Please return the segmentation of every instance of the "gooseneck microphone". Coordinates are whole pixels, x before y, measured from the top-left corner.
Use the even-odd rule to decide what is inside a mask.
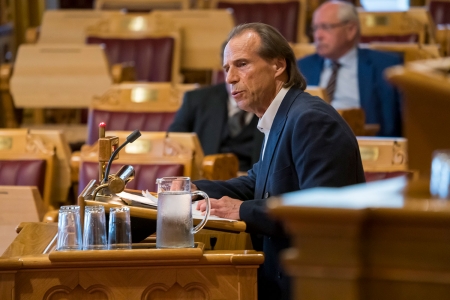
[[[120,150],[124,147],[129,143],[133,143],[136,139],[140,137],[141,135],[140,131],[136,129],[127,137],[125,142],[116,149],[112,154],[109,160],[106,168],[105,173],[103,180],[103,184],[107,182],[112,162]]]

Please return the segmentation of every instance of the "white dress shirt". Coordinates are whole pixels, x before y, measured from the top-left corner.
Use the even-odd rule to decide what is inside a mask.
[[[265,135],[262,154],[261,159],[262,161],[264,154],[266,145],[273,122],[280,105],[285,96],[289,90],[291,88],[282,88],[278,93],[264,114],[259,120],[259,121],[257,125],[258,130],[260,130]]]
[[[334,94],[334,99],[331,99],[331,105],[336,109],[359,108],[360,106],[358,78],[358,55],[357,48],[353,48],[352,50],[348,51],[345,55],[338,59],[338,63],[341,65],[338,72],[336,84],[336,88]],[[319,87],[326,88],[332,72],[331,60],[325,58],[324,67],[321,74]]]

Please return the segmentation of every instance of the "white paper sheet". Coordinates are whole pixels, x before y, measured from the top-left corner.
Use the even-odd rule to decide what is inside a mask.
[[[125,192],[118,193],[117,196],[140,203],[155,207],[157,207],[157,203],[158,199],[150,194],[150,193],[142,191],[143,195],[145,195],[145,197]],[[202,213],[196,209],[197,203],[198,202],[193,202],[192,205],[192,214],[194,219],[202,219],[203,217]],[[235,222],[236,220],[221,218],[216,216],[210,215],[209,220],[217,220],[224,221]]]

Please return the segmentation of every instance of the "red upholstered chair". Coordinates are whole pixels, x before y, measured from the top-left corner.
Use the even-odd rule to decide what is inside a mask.
[[[59,7],[62,9],[92,9],[94,6],[94,0],[59,0]]]
[[[136,75],[136,81],[161,82],[170,82],[172,78],[172,68],[173,54],[175,50],[175,39],[172,37],[161,37],[137,39],[128,39],[93,37],[87,37],[87,44],[103,44],[110,64],[129,63],[134,64]]]
[[[157,82],[171,82],[175,84],[179,82],[180,62],[180,40],[178,28],[167,22],[155,19],[149,14],[144,15],[128,14],[121,15],[111,15],[110,17],[100,20],[97,24],[90,26],[86,29],[86,42],[89,44],[103,44],[109,61],[111,65],[118,64],[134,65],[136,81]]]
[[[450,1],[448,0],[429,0],[428,3],[429,12],[435,24],[435,25],[446,24],[450,24]]]
[[[290,42],[308,42],[308,38],[305,33],[306,11],[306,1],[300,0],[217,0],[212,2],[211,6],[214,8],[228,8],[232,9],[237,24],[255,22],[262,22],[271,25],[279,30],[282,35]]]
[[[25,158],[10,159],[0,158],[0,185],[34,186],[36,186],[41,194],[42,196],[44,193],[44,188],[46,168],[46,163],[45,159],[40,159],[36,158],[34,159],[30,157],[28,159],[24,157]]]
[[[87,144],[91,145],[97,141],[99,137],[98,132],[98,124],[105,121],[108,130],[123,131],[132,131],[136,129],[143,131],[166,131],[172,122],[176,112],[181,104],[182,97],[185,91],[194,88],[198,86],[193,84],[187,85],[179,85],[173,86],[169,83],[124,83],[126,84],[115,85],[101,97],[94,100],[89,110],[88,123],[88,133]]]
[[[46,207],[49,207],[50,205],[57,206],[52,197],[52,185],[54,169],[55,152],[53,147],[48,147],[40,141],[38,141],[28,134],[28,130],[24,129],[5,129],[0,131],[0,185],[16,186],[37,186]]]

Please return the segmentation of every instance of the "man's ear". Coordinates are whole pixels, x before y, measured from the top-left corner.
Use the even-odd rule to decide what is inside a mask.
[[[350,40],[355,40],[358,33],[358,28],[357,24],[353,23],[351,23],[348,25],[347,32],[347,39]]]
[[[275,61],[274,62],[273,67],[275,71],[275,75],[276,77],[281,75],[286,69],[286,60],[283,58],[277,58],[273,60]]]

